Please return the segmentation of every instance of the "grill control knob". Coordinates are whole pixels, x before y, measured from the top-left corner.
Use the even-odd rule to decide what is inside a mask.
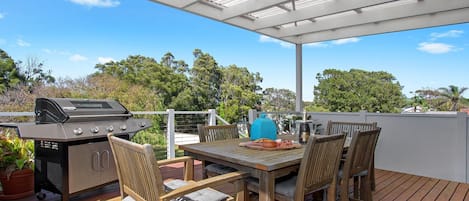
[[[76,135],[80,135],[84,133],[83,132],[82,128],[75,128],[77,129],[73,129],[73,133]]]
[[[108,127],[105,129],[109,132],[113,132],[114,130],[113,126],[112,125]]]
[[[120,128],[120,130],[126,130],[127,128],[127,126],[125,125],[121,125]]]
[[[144,122],[140,122],[139,121],[138,126],[143,127],[147,126],[146,125],[146,123]]]
[[[99,128],[98,127],[94,127],[93,129],[92,127],[90,131],[95,134],[99,132]]]

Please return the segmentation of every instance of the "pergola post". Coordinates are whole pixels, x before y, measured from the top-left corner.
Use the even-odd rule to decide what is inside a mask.
[[[295,111],[297,112],[301,112],[303,108],[302,87],[303,83],[302,78],[302,44],[296,44],[296,94]]]

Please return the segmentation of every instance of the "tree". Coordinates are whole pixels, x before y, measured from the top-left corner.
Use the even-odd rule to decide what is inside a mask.
[[[444,99],[444,103],[443,101],[442,104],[446,104],[450,106],[450,111],[457,111],[459,110],[461,106],[461,101],[465,98],[461,95],[469,88],[465,87],[460,88],[454,85],[449,85],[448,89],[443,87],[438,89],[439,95],[441,97]]]
[[[404,98],[401,91],[402,88],[393,75],[383,71],[373,72],[369,72],[362,70],[352,69],[347,72],[334,69],[325,69],[322,74],[318,73],[316,77],[319,83],[314,89],[315,101],[318,105],[326,108],[330,111],[351,112],[357,112],[361,110],[366,110],[370,112],[398,112],[404,103]]]
[[[182,60],[175,60],[175,57],[169,52],[167,52],[162,58],[160,63],[164,66],[173,69],[174,72],[179,73],[184,73],[188,72],[188,65]]]
[[[288,89],[267,88],[263,92],[263,102],[262,107],[264,111],[294,111],[295,109],[295,103],[296,97],[295,92],[292,91]]]
[[[0,93],[3,93],[8,89],[20,83],[23,79],[23,78],[20,73],[20,69],[19,69],[14,61],[4,50],[0,49]]]
[[[96,74],[107,74],[126,81],[132,84],[136,84],[144,86],[150,89],[154,93],[161,97],[165,106],[169,105],[178,95],[181,92],[188,86],[188,79],[183,73],[175,72],[178,70],[171,67],[159,64],[155,59],[138,55],[130,56],[126,59],[116,62],[111,62],[104,64],[98,64],[94,67],[101,71]],[[164,59],[165,65],[169,61],[173,61],[172,56],[167,54],[168,58]]]
[[[236,122],[240,120],[247,115],[249,109],[255,108],[256,104],[261,100],[261,94],[258,92],[262,89],[258,85],[262,80],[259,73],[251,73],[247,68],[243,67],[238,67],[235,65],[231,65],[221,69],[222,73],[221,85],[220,86],[221,89],[219,106],[217,108],[221,116],[226,120],[230,122]]]
[[[31,92],[35,87],[37,87],[40,85],[53,83],[57,80],[51,74],[51,70],[45,72],[43,68],[44,68],[44,66],[43,62],[40,62],[38,58],[32,57],[28,57],[25,62],[19,61],[15,64],[21,69],[22,83],[22,84],[28,87]]]
[[[193,66],[190,72],[191,77],[190,80],[190,84],[192,88],[192,93],[194,98],[195,98],[194,102],[200,110],[204,110],[208,109],[215,108],[219,105],[221,92],[221,86],[222,74],[221,69],[218,64],[215,60],[211,55],[207,53],[203,53],[200,49],[195,49],[193,55],[194,53],[195,58]]]

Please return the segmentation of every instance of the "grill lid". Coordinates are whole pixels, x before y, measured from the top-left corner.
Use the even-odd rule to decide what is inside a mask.
[[[113,119],[125,119],[131,117],[132,115],[126,108],[117,101],[113,100],[84,99],[58,98],[37,98],[35,108],[35,119],[37,124],[52,123],[61,123],[79,121],[95,121],[100,119],[104,119],[108,120]]]

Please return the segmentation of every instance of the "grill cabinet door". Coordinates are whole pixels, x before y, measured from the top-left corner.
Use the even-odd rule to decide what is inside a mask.
[[[117,180],[117,176],[114,162],[111,150],[108,141],[101,141],[103,142],[98,142],[69,146],[69,192],[73,193]]]

